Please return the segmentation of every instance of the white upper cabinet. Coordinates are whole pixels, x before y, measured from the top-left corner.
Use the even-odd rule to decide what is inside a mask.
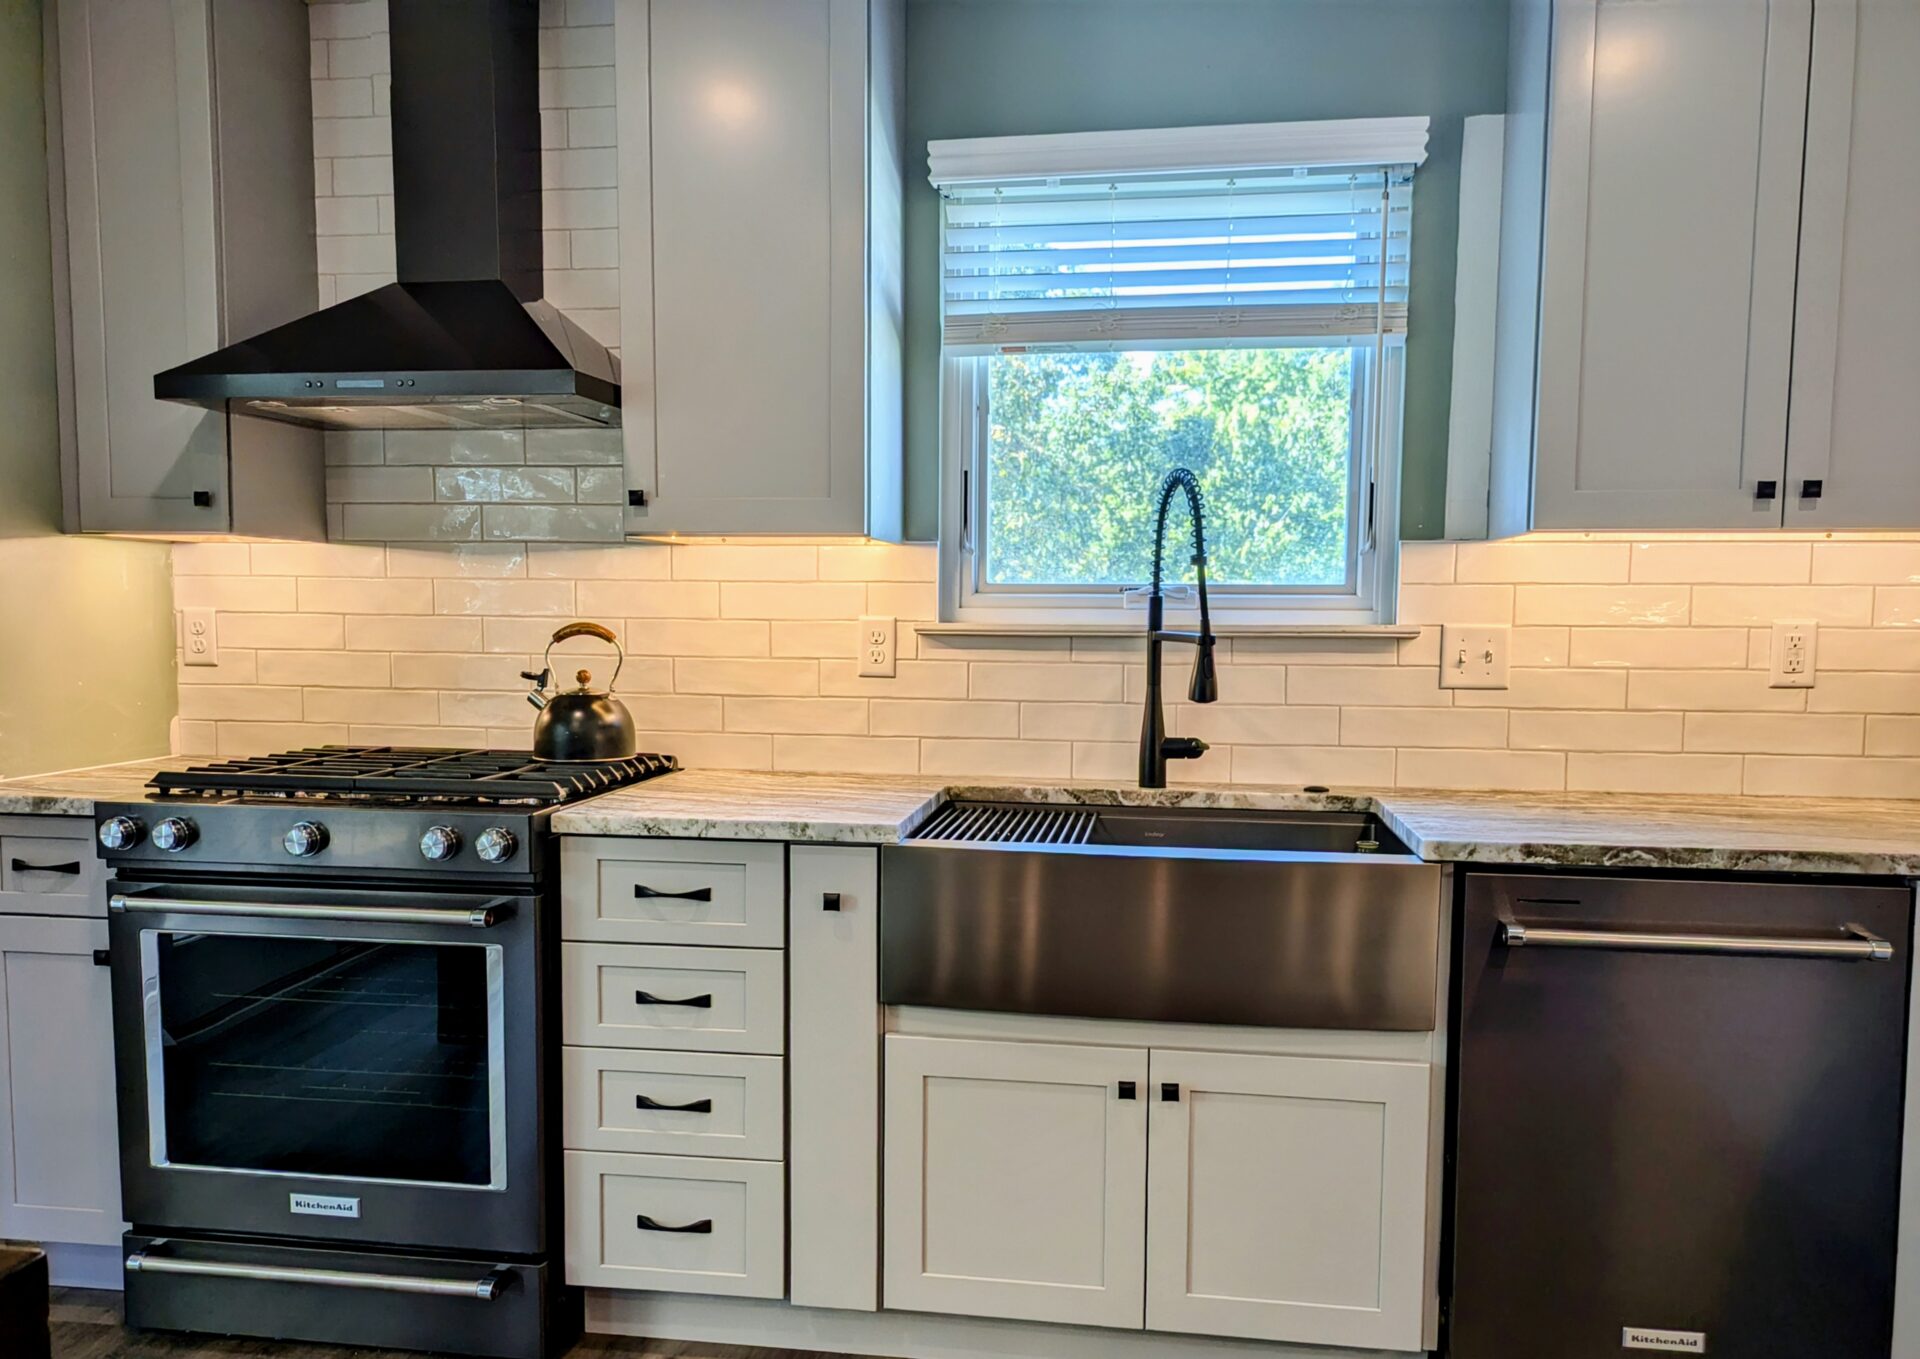
[[[107,0],[57,0],[48,10],[50,173],[62,304],[57,312],[69,529],[91,532],[238,533],[324,537],[323,475],[318,434],[156,400],[154,374],[313,310],[316,302],[307,18],[300,0],[177,0],[164,4],[128,4]]]
[[[1911,0],[1819,0],[1815,7],[1787,472],[1786,524],[1803,529],[1920,527],[1920,262],[1920,144],[1920,5]]]
[[[900,0],[620,0],[616,25],[619,112],[623,409],[630,501],[630,532],[900,534],[901,153],[903,34]]]

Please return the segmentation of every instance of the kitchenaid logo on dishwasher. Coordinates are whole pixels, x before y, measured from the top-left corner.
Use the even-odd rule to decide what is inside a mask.
[[[360,1218],[360,1200],[356,1197],[326,1197],[294,1193],[290,1196],[290,1210],[293,1214],[356,1219]]]
[[[1691,1354],[1703,1354],[1707,1352],[1706,1334],[1701,1332],[1686,1332],[1627,1327],[1622,1331],[1622,1347],[1626,1349]]]

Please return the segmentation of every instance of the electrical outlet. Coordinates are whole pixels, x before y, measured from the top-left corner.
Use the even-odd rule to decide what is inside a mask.
[[[1442,688],[1477,689],[1505,689],[1509,687],[1511,629],[1507,626],[1448,626],[1442,629],[1440,684]]]
[[[893,677],[896,673],[896,620],[891,617],[868,616],[860,618],[860,646],[858,674],[864,677]]]
[[[182,647],[184,664],[188,666],[214,666],[218,664],[217,619],[216,609],[203,607],[183,609]]]
[[[1816,682],[1817,622],[1780,622],[1776,621],[1772,628],[1770,651],[1770,686],[1776,688],[1813,688]]]

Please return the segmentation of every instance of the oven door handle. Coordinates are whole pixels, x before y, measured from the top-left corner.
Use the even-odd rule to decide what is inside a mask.
[[[512,1279],[511,1273],[497,1268],[477,1278],[450,1278],[313,1268],[259,1265],[218,1261],[199,1261],[149,1254],[141,1250],[125,1257],[125,1269],[130,1272],[160,1273],[314,1285],[400,1293],[463,1297],[490,1302],[500,1296]]]
[[[299,919],[344,922],[398,923],[436,925],[463,925],[479,929],[490,928],[513,917],[513,903],[499,899],[471,908],[372,906],[286,902],[223,902],[114,893],[109,899],[109,909],[116,912],[149,913],[175,912],[202,915],[278,919]]]

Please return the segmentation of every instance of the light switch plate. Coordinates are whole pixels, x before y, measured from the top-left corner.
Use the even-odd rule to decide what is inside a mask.
[[[897,629],[896,620],[891,617],[866,616],[859,619],[860,641],[858,675],[865,677],[893,677],[896,673],[896,647]]]
[[[1504,625],[1466,626],[1446,625],[1442,631],[1440,684],[1442,688],[1469,689],[1508,689],[1511,646],[1511,628]]]
[[[1816,682],[1818,624],[1812,621],[1776,621],[1772,628],[1769,657],[1770,688],[1813,688]]]
[[[218,662],[217,627],[217,614],[214,608],[202,607],[183,609],[182,641],[183,663],[188,666],[216,666]]]

